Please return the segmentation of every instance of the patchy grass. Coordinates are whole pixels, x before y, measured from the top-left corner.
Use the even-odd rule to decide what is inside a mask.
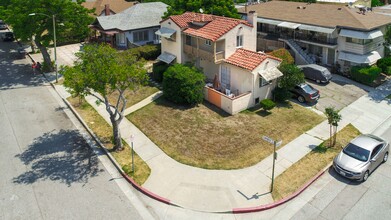
[[[151,95],[159,91],[159,89],[151,85],[146,85],[148,86],[143,86],[138,89],[134,91],[127,89],[124,94],[126,99],[128,100],[127,103],[126,108],[128,108],[133,105],[141,101]],[[108,97],[110,104],[111,102],[114,106],[116,102],[118,97],[118,93],[117,91],[113,93]]]
[[[145,107],[127,116],[140,129],[168,155],[179,162],[193,166],[210,169],[237,169],[254,165],[272,153],[272,145],[262,140],[263,134],[275,139],[282,139],[286,144],[324,120],[324,118],[300,106],[293,103],[283,106],[277,106],[268,113],[258,108],[247,110],[234,116],[230,116],[216,107],[206,102],[196,107],[191,108],[173,104],[161,98]]]
[[[350,124],[337,133],[337,142],[335,146],[331,148],[328,147],[328,140],[324,142],[318,146],[308,154],[290,167],[277,177],[275,180],[274,191],[273,189],[272,195],[275,201],[283,198],[290,195],[296,191],[323,169],[332,162],[333,158],[340,152],[342,148],[348,144],[350,140],[351,140],[361,133],[353,126]]]
[[[109,151],[113,148],[112,137],[112,127],[96,112],[94,108],[85,101],[81,104],[79,104],[79,98],[68,98],[68,100],[77,111],[83,119],[88,125],[91,130],[95,133],[100,140]],[[133,178],[138,184],[142,185],[146,181],[150,174],[150,169],[146,163],[135,153],[134,155],[135,163],[135,170],[134,174],[128,171],[127,174]],[[131,166],[131,151],[128,145],[124,142],[125,150],[118,152],[112,151],[111,153],[113,156],[122,167],[127,166]]]

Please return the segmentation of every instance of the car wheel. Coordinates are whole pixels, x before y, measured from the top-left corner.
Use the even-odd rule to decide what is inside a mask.
[[[367,170],[364,174],[362,180],[362,182],[364,182],[368,179],[369,175],[369,171]]]
[[[386,152],[383,158],[383,163],[385,163],[388,159],[388,152]]]
[[[303,96],[298,96],[297,100],[301,103],[304,103],[305,101],[305,100]]]

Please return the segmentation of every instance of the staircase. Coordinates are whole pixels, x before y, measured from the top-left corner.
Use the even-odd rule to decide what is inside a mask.
[[[296,55],[300,56],[305,63],[308,64],[315,64],[315,58],[309,56],[293,39],[287,39],[289,40],[284,40],[291,48],[295,53]]]

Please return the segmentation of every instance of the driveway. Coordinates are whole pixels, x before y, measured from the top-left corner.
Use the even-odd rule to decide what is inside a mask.
[[[315,105],[308,105],[311,107],[323,112],[325,111],[325,108],[332,106],[336,109],[339,110],[345,107],[353,102],[362,96],[373,90],[373,88],[358,83],[354,81],[339,75],[333,74],[333,78],[329,83],[325,84],[318,84],[311,80],[306,80],[308,84],[309,84],[320,91],[320,98]]]

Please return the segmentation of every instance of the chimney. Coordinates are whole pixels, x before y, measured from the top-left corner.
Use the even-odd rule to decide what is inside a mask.
[[[257,13],[254,11],[249,11],[247,17],[247,21],[254,26],[256,26],[257,22]]]
[[[110,14],[110,9],[109,4],[106,4],[105,7],[105,16],[109,16]]]

